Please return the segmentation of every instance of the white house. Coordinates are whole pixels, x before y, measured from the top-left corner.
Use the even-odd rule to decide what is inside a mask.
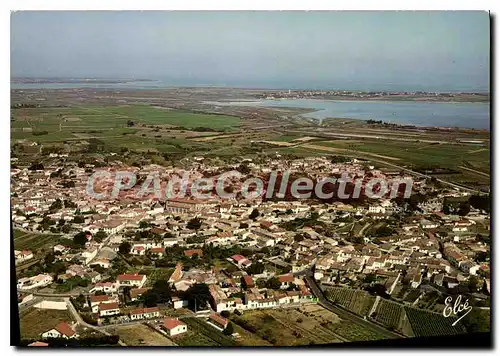
[[[53,279],[50,275],[46,274],[39,274],[39,275],[32,277],[28,277],[19,279],[17,284],[17,288],[22,289],[26,289],[24,290],[31,289],[41,287],[48,285],[52,283]]]
[[[424,219],[422,219],[420,223],[420,225],[422,228],[423,229],[433,229],[438,227],[438,224],[434,222]]]
[[[480,267],[479,265],[471,261],[466,261],[462,262],[459,262],[459,268],[466,273],[468,273],[472,275],[476,275]]]
[[[146,275],[141,275],[136,273],[134,274],[126,274],[118,275],[117,278],[117,283],[120,287],[125,286],[134,286],[138,288],[142,287],[146,281]]]
[[[33,258],[34,256],[32,252],[28,250],[19,251],[15,250],[15,261],[16,265],[18,263],[24,262]]]
[[[132,247],[131,254],[136,255],[145,255],[146,250],[144,246],[142,245],[135,245]]]
[[[52,329],[48,331],[41,334],[41,337],[45,339],[48,338],[63,338],[67,339],[71,338],[75,338],[78,336],[77,335],[70,325],[65,322],[61,322],[56,326]]]
[[[107,293],[116,293],[118,290],[118,285],[117,283],[107,282],[104,282],[100,283],[96,283],[96,284],[90,291],[90,293],[94,293],[98,291],[101,291]]]
[[[93,295],[89,297],[91,307],[93,312],[96,313],[99,311],[99,305],[104,304],[112,303],[116,303],[117,302],[117,298],[106,295],[101,295],[95,296],[97,295]]]
[[[165,319],[163,326],[164,329],[168,332],[169,336],[173,336],[181,334],[187,332],[187,325],[181,321],[177,319]]]
[[[87,264],[94,258],[95,258],[98,252],[98,248],[95,246],[93,246],[82,252],[82,256],[85,260],[84,261],[85,264]]]
[[[136,309],[130,312],[130,319],[133,320],[148,319],[160,317],[160,313],[158,307],[153,307],[149,308],[144,308]]]
[[[115,303],[103,303],[99,304],[99,314],[101,317],[119,314],[120,312],[119,306],[118,303],[114,302]]]
[[[368,210],[369,213],[380,214],[380,213],[384,214],[386,210],[383,206],[370,206]]]
[[[172,300],[174,309],[178,309],[189,306],[188,305],[188,301],[187,300],[183,300],[175,296],[171,298],[173,299]]]

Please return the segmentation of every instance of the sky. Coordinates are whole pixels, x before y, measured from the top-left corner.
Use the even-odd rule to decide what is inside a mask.
[[[173,84],[201,84],[258,87],[378,90],[489,90],[490,27],[488,13],[478,11],[416,12],[412,11],[378,12],[304,11],[246,12],[167,12],[110,11],[106,12],[23,11],[11,13],[11,76],[58,77],[142,78],[160,80]]]

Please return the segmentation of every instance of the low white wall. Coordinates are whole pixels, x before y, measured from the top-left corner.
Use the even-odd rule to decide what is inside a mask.
[[[45,309],[65,310],[67,309],[65,301],[47,301],[45,300],[33,306],[36,308]]]

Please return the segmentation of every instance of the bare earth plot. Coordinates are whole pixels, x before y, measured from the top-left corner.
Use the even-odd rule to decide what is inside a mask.
[[[279,146],[283,146],[286,147],[296,145],[293,143],[281,141],[260,141],[263,143]]]
[[[281,310],[261,310],[245,311],[243,315],[239,316],[232,316],[233,321],[246,330],[255,334],[265,340],[276,346],[287,346],[317,344],[340,342],[345,340],[336,334],[321,326],[320,321],[313,317],[309,317],[295,309],[283,309]]]
[[[113,328],[113,332],[117,334],[121,340],[129,346],[177,346],[174,342],[168,338],[153,330],[147,326],[143,324],[133,324],[135,325],[120,326]]]
[[[61,310],[43,309],[31,308],[20,315],[20,326],[21,338],[39,338],[41,333],[48,331],[53,328],[58,324],[63,321],[67,322],[71,325],[72,320],[67,310]]]

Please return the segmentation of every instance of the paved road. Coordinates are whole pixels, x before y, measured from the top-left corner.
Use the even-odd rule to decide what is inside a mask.
[[[76,310],[73,305],[70,301],[69,298],[65,298],[66,305],[68,310],[72,315],[79,325],[95,330],[102,333],[103,334],[108,336],[112,335],[102,328],[87,323],[82,319],[80,315]],[[123,341],[119,340],[118,343],[122,346],[127,346]]]
[[[319,304],[338,315],[343,319],[351,321],[366,328],[371,330],[388,338],[402,338],[403,336],[390,331],[378,325],[373,323],[343,309],[336,306],[328,300],[327,300],[314,279],[307,275],[305,278],[314,295],[319,298]]]
[[[459,166],[458,168],[464,169],[468,171],[470,171],[477,174],[481,175],[485,177],[490,178],[490,175],[486,173],[476,170],[468,168],[463,166]]]

